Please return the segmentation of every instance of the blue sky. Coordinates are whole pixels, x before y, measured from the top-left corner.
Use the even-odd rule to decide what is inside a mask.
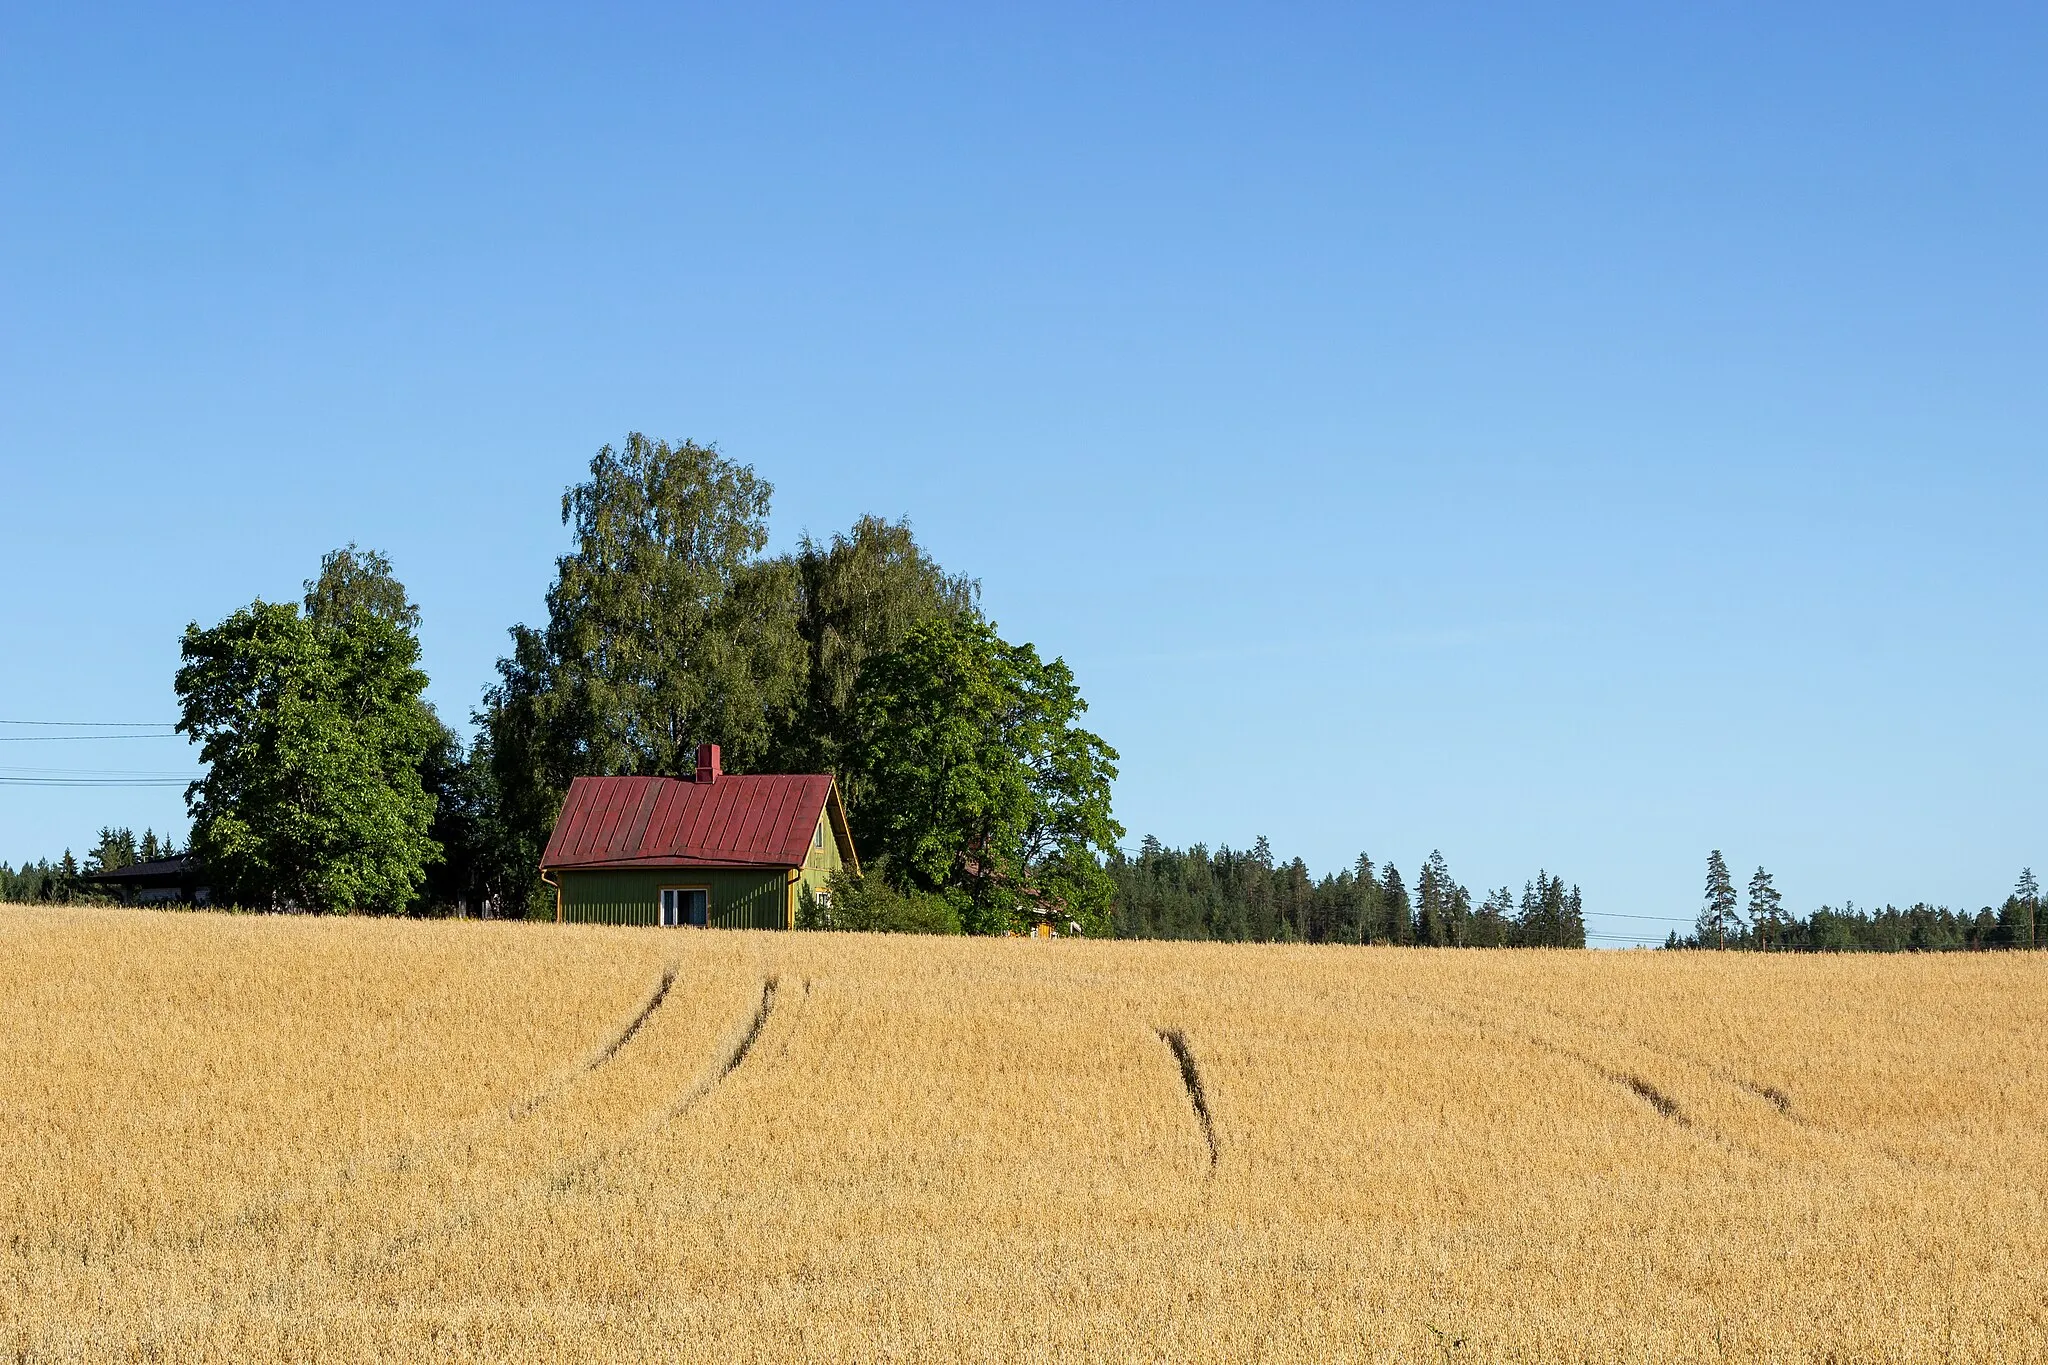
[[[0,20],[0,642],[0,720],[148,721],[170,716],[179,630],[297,590],[324,550],[352,540],[387,551],[423,606],[425,659],[443,715],[467,716],[514,621],[534,621],[563,536],[558,498],[597,446],[633,430],[714,443],[774,481],[776,545],[874,513],[906,515],[945,565],[978,575],[1003,631],[1070,660],[1123,767],[1116,808],[1135,838],[1273,845],[1331,870],[1365,850],[1410,872],[1435,847],[1475,890],[1551,869],[1582,885],[1602,941],[1661,934],[1696,911],[1706,850],[1773,870],[1789,904],[1994,901],[2048,850],[2041,781],[2048,341],[2048,14],[2024,7],[1407,7],[564,8],[363,6],[228,12],[16,7]],[[0,859],[82,848],[102,823],[184,827],[177,789],[0,787]],[[1,725],[0,769],[190,772],[179,740],[22,741]]]

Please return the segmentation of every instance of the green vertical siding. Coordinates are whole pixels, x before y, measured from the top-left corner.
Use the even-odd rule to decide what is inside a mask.
[[[826,887],[832,875],[842,867],[844,862],[838,842],[831,829],[829,804],[827,810],[821,813],[818,826],[800,873],[799,896],[806,901],[812,898],[816,891]],[[818,833],[822,834],[822,848],[818,846]]]
[[[781,869],[751,870],[643,870],[559,871],[551,874],[561,887],[563,919],[572,922],[652,926],[659,924],[659,892],[665,886],[693,886],[709,888],[709,924],[721,928],[781,929],[787,927],[788,873]]]

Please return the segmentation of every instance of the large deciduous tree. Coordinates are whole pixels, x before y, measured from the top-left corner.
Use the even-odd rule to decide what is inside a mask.
[[[979,583],[969,576],[948,574],[916,543],[907,521],[890,522],[877,516],[862,516],[847,534],[834,534],[827,543],[805,534],[794,557],[798,593],[797,624],[809,660],[804,700],[777,740],[773,762],[782,771],[834,773],[849,811],[860,807],[866,792],[852,756],[855,743],[854,689],[868,660],[897,647],[913,628],[933,620],[978,616]]]
[[[1086,706],[1064,661],[1042,661],[1032,646],[1006,643],[986,621],[957,616],[913,628],[896,648],[867,661],[855,686],[858,767],[867,794],[854,818],[857,845],[897,884],[918,891],[944,891],[961,902],[963,926],[971,932],[1001,932],[1032,910],[1055,910],[1092,933],[1108,933],[1114,887],[1101,862],[1123,832],[1110,815],[1110,783],[1116,775],[1114,750],[1077,723]]]
[[[429,832],[435,800],[421,785],[420,767],[439,729],[421,697],[427,680],[417,666],[419,646],[406,625],[359,604],[313,618],[292,605],[258,601],[211,628],[188,625],[175,684],[182,708],[178,729],[199,744],[208,773],[187,791],[193,822],[190,849],[202,859],[217,898],[247,906],[401,912],[412,900],[439,850]]]
[[[512,653],[498,662],[500,678],[478,715],[495,876],[516,899],[531,891],[535,865],[564,790],[575,775],[689,775],[698,743],[719,743],[728,767],[739,773],[761,764],[803,697],[807,658],[797,626],[796,566],[786,559],[762,559],[771,486],[751,469],[690,441],[674,444],[631,433],[621,448],[603,447],[591,461],[588,478],[565,492],[560,510],[576,544],[558,560],[545,629],[514,626]]]

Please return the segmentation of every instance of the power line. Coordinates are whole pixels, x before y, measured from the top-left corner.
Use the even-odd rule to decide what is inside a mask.
[[[147,734],[143,733],[123,734],[12,735],[0,736],[0,743],[11,742],[103,741],[108,740],[157,739],[179,739],[184,737],[170,731],[158,734]]]
[[[84,788],[181,788],[189,784],[190,779],[127,778],[29,778],[0,776],[0,786],[21,787]]]
[[[151,728],[171,729],[177,722],[64,722],[41,720],[0,720],[0,725],[30,726],[81,729],[102,728],[122,729]]]
[[[1584,913],[1589,919],[1594,917],[1633,920],[1674,925],[1691,924],[1691,920],[1675,917],[1630,915],[1624,913],[1589,910]]]
[[[167,770],[130,770],[122,769],[58,768],[0,765],[0,774],[52,776],[135,777],[150,777],[167,778],[180,777],[184,774]]]

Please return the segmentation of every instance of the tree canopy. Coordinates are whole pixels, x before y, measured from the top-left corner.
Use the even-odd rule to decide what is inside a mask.
[[[209,772],[188,790],[192,850],[204,861],[217,900],[258,906],[399,911],[409,905],[440,849],[429,834],[435,802],[421,785],[419,768],[438,730],[423,702],[417,640],[398,621],[357,606],[320,620],[303,615],[296,605],[257,601],[212,628],[187,626],[175,685],[182,709],[177,728],[199,743]]]
[[[899,646],[869,660],[855,688],[858,763],[866,794],[852,816],[856,843],[896,885],[953,894],[961,903],[963,925],[971,932],[1002,932],[1024,915],[1046,913],[1077,922],[1087,932],[1108,933],[1114,889],[1100,862],[1124,832],[1110,814],[1110,784],[1116,774],[1114,749],[1077,723],[1086,705],[1065,662],[1041,660],[1032,645],[1010,645],[986,622],[964,616],[928,622],[911,630]]]
[[[729,771],[823,771],[838,777],[850,811],[861,807],[865,776],[855,762],[854,688],[870,659],[897,646],[920,622],[976,615],[977,583],[945,572],[918,546],[907,524],[867,516],[827,542],[805,536],[794,556],[765,556],[772,485],[712,447],[656,440],[632,432],[620,448],[603,447],[561,502],[575,547],[558,561],[544,628],[517,627],[480,712],[469,794],[481,878],[511,904],[536,899],[535,869],[565,789],[576,775],[690,776],[699,743],[718,743]]]

